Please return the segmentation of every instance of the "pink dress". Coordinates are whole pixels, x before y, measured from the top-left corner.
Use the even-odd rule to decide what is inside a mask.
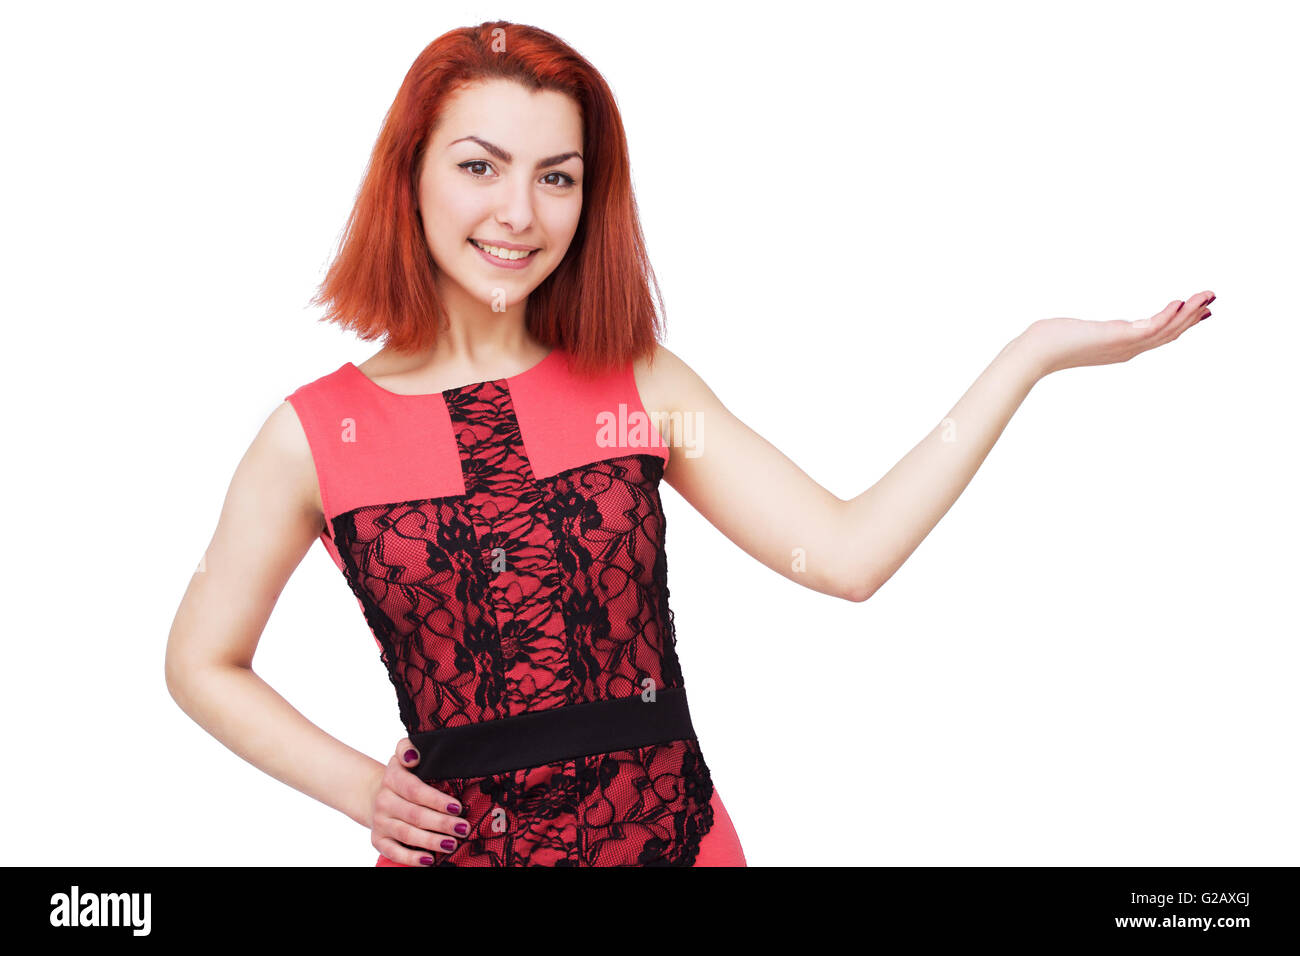
[[[321,541],[358,601],[395,690],[401,723],[422,757],[412,772],[459,802],[470,832],[450,851],[419,849],[439,866],[745,866],[741,844],[715,789],[691,722],[668,597],[664,515],[658,489],[670,452],[642,405],[630,364],[594,377],[578,376],[563,348],[554,348],[543,360],[517,375],[421,395],[399,395],[377,385],[350,362],[288,395],[311,447],[326,521]],[[381,855],[376,865],[400,865]]]

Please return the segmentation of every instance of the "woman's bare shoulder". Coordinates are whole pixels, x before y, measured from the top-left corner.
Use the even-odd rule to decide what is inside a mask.
[[[652,359],[640,358],[634,362],[634,376],[643,404],[648,412],[658,411],[667,413],[680,412],[697,404],[700,390],[708,391],[708,387],[694,370],[676,354],[661,344],[657,344]]]
[[[323,522],[323,510],[315,464],[305,430],[292,403],[286,400],[280,403],[270,414],[255,437],[246,455],[264,458],[283,472],[295,494],[297,503],[309,511],[320,514]]]

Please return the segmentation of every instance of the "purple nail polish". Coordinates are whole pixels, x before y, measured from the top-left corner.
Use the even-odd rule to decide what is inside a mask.
[[[456,845],[455,841],[451,839],[444,839],[441,844],[443,849],[449,851],[454,849]]]
[[[413,749],[408,749],[404,755],[404,760],[408,762],[416,760],[418,757],[418,753]]]
[[[426,856],[421,856],[418,861],[423,865],[429,866],[433,865],[434,861],[432,857]]]
[[[458,803],[450,802],[447,806],[447,812],[451,814],[459,814],[461,811],[461,807]]]
[[[468,834],[468,827],[467,823],[462,822],[457,824],[453,828],[458,835],[464,836]]]

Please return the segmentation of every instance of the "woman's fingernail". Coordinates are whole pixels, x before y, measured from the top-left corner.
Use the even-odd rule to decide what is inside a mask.
[[[1202,316],[1202,320],[1209,317],[1212,313],[1208,311]]]
[[[452,802],[447,805],[447,812],[451,814],[459,814],[461,811],[461,807],[458,803]]]
[[[444,850],[451,850],[455,849],[456,844],[454,840],[450,839],[444,839],[441,844],[441,845]]]
[[[423,856],[419,858],[419,862],[423,865],[428,866],[433,865],[434,861],[432,857]]]
[[[413,749],[408,749],[404,755],[404,761],[410,762],[418,759],[418,753]]]
[[[457,824],[453,828],[458,835],[464,836],[468,834],[468,827],[467,823],[462,822]]]
[[[1207,305],[1212,302],[1213,302],[1216,297],[1215,295],[1211,295],[1209,299],[1206,300],[1205,304]]]

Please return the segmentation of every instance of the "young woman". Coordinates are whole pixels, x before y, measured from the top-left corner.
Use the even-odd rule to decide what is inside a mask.
[[[241,757],[369,828],[381,865],[466,866],[746,865],[692,726],[668,602],[660,480],[665,480],[744,551],[798,584],[845,600],[865,601],[892,576],[959,496],[1034,383],[1056,369],[1119,362],[1172,340],[1209,313],[1210,292],[1172,303],[1143,322],[1040,319],[1005,347],[940,424],[872,488],[848,502],[832,495],[732,414],[688,366],[660,344],[622,125],[613,97],[597,70],[556,37],[535,28],[496,21],[450,32],[425,48],[408,73],[386,119],[339,252],[317,297],[331,320],[385,347],[359,366],[349,363],[293,391],[266,422],[236,470],[217,530],[176,616],[166,655],[168,688],[184,711]],[[348,747],[306,720],[250,669],[259,636],[287,579],[317,536],[345,577],[377,642],[407,730],[386,766]],[[781,521],[770,520],[772,499],[785,501]]]

